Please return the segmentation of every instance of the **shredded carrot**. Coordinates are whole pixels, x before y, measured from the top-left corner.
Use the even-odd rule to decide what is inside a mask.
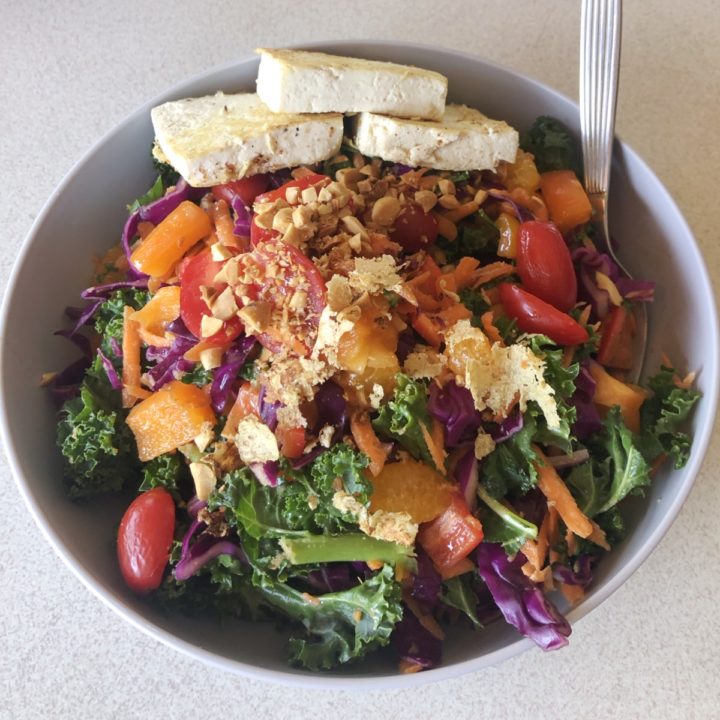
[[[226,200],[218,200],[212,205],[211,212],[211,217],[214,223],[217,240],[223,245],[227,247],[249,250],[249,246],[245,247],[240,238],[234,234],[234,224],[231,217]]]
[[[460,320],[469,319],[472,317],[472,312],[464,305],[458,302],[454,302],[450,305],[437,313],[437,318],[440,322],[441,326],[446,328],[451,326]]]
[[[444,474],[444,465],[446,454],[443,446],[444,443],[437,444],[436,440],[428,430],[424,423],[420,421],[419,425],[424,439],[437,470]]]
[[[668,460],[668,455],[663,452],[658,457],[654,459],[651,465],[649,473],[651,478],[654,478],[664,464]]]
[[[423,339],[427,341],[430,345],[436,349],[440,347],[442,339],[437,328],[431,317],[420,311],[413,320],[412,323],[413,328],[420,334]]]
[[[138,324],[138,332],[141,339],[146,345],[160,347],[170,347],[174,341],[173,337],[165,335],[158,335]]]
[[[137,228],[137,233],[140,239],[146,238],[154,228],[155,226],[153,223],[145,221],[140,221]]]
[[[423,665],[406,659],[401,659],[398,666],[399,671],[403,674],[410,674],[418,672],[424,669]]]
[[[380,560],[367,560],[366,564],[370,570],[376,571],[382,569],[384,565],[384,562]]]
[[[475,564],[467,557],[465,557],[453,565],[446,567],[435,566],[443,581],[475,570]]]
[[[554,506],[548,506],[548,510],[546,518],[548,522],[547,539],[550,550],[549,556],[551,561],[552,548],[557,544],[559,536],[559,532],[558,513]]]
[[[581,585],[572,585],[564,583],[560,583],[560,589],[563,595],[570,605],[572,606],[578,603],[585,597],[585,592]]]
[[[504,344],[502,337],[494,324],[494,318],[492,310],[483,313],[481,317],[482,328],[489,339],[494,343]]]
[[[306,176],[315,174],[315,171],[305,166],[301,166],[294,169],[291,174],[294,179],[299,179]]]
[[[480,264],[479,259],[468,257],[461,258],[453,272],[455,282],[456,290],[461,290],[472,285],[475,279],[475,274]]]
[[[561,361],[561,366],[564,368],[568,368],[572,362],[577,346],[568,346],[564,349]]]
[[[592,526],[592,533],[588,537],[589,541],[590,540],[607,551],[612,549],[607,541],[605,532],[600,527],[598,524],[591,520]]]
[[[370,460],[369,470],[373,476],[379,475],[385,464],[391,448],[390,444],[385,444],[380,441],[371,425],[367,412],[356,412],[351,414],[350,425],[352,436],[360,450],[367,455]]]
[[[138,385],[129,385],[123,387],[128,396],[136,399],[137,400],[141,400],[145,399],[151,395],[152,393],[148,390]]]
[[[138,398],[126,388],[139,388],[141,379],[140,355],[141,345],[137,322],[132,319],[135,310],[129,306],[125,306],[123,310],[123,329],[122,346],[123,356],[122,379],[123,386],[122,393],[123,408],[129,408],[133,406]]]
[[[479,207],[478,203],[473,200],[463,203],[458,207],[444,213],[445,217],[452,222],[456,223],[478,211]]]
[[[197,343],[186,352],[183,357],[190,362],[199,362],[201,353],[205,350],[210,348],[217,347],[217,344],[206,340],[201,340]]]
[[[577,539],[575,535],[569,528],[566,532],[565,540],[567,548],[567,553],[570,555],[575,555],[577,552]]]
[[[433,211],[431,213],[438,223],[438,232],[449,241],[453,241],[456,240],[458,232],[455,224],[444,216],[437,212]]]
[[[538,486],[549,501],[554,503],[555,508],[569,529],[580,537],[586,538],[592,534],[592,523],[580,509],[569,490],[554,468],[537,446],[532,446],[539,459],[534,465],[538,474]]]
[[[407,607],[415,616],[423,627],[435,637],[440,640],[444,640],[445,634],[435,618],[431,614],[424,612],[420,606],[408,593],[403,593],[403,599]]]
[[[498,261],[484,266],[478,269],[476,273],[475,281],[473,285],[476,288],[497,278],[509,275],[515,272],[515,266],[509,263]]]

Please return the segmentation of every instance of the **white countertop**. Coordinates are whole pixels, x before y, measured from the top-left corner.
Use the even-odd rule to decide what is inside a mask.
[[[500,718],[720,718],[718,679],[720,627],[718,564],[720,553],[720,489],[715,470],[720,464],[720,439],[716,430],[704,467],[680,516],[652,556],[618,592],[575,626],[569,648],[545,656],[537,649],[480,673],[410,691],[365,695],[286,689],[224,674],[178,654],[132,628],[93,597],[58,559],[29,516],[2,457],[3,541],[0,556],[0,718],[182,718],[199,717],[312,718],[477,717]],[[42,3],[2,2],[0,37],[0,153],[4,206],[0,235],[0,279],[3,289],[18,248],[51,190],[87,148],[132,110],[178,80],[249,53],[255,46],[277,46],[321,39],[374,38],[412,40],[476,53],[540,80],[576,99],[579,9],[577,0],[493,2],[408,1],[351,3],[346,1],[200,3],[131,1]],[[618,132],[651,166],[675,197],[696,235],[716,287],[720,278],[720,248],[717,227],[720,160],[720,5],[714,0],[626,0]]]

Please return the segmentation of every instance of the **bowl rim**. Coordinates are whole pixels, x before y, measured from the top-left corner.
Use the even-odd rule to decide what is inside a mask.
[[[12,295],[34,239],[52,207],[97,149],[166,98],[178,94],[189,84],[232,69],[256,58],[248,52],[229,62],[214,66],[182,79],[154,96],[132,111],[95,141],[73,164],[44,203],[22,244],[8,279],[0,313],[0,432],[15,483],[34,521],[56,553],[80,582],[108,607],[140,631],[189,657],[234,674],[293,687],[355,691],[409,688],[453,678],[498,664],[534,646],[531,641],[523,637],[486,655],[414,674],[358,677],[295,672],[267,669],[222,656],[191,643],[158,626],[117,599],[76,560],[41,509],[23,473],[20,458],[13,441],[9,414],[5,399],[6,332]],[[705,457],[715,423],[720,383],[719,373],[710,373],[704,399],[710,406],[710,414],[713,420],[698,429],[693,438],[693,452],[686,467],[686,479],[661,521],[649,534],[633,556],[596,593],[565,614],[572,625],[592,611],[618,589],[651,554],[673,523],[693,486]],[[410,50],[440,53],[498,70],[576,108],[578,103],[541,81],[475,54],[425,43],[371,39],[348,39],[306,42],[287,46],[296,49],[336,52],[333,48],[343,47],[347,53],[372,51],[400,47]],[[705,322],[711,345],[715,348],[715,365],[720,357],[720,337],[715,296],[706,265],[691,228],[671,195],[650,167],[633,149],[616,137],[616,147],[650,175],[664,204],[674,212],[683,230],[692,241],[685,251],[691,253],[700,271],[698,282],[704,285],[712,299]]]

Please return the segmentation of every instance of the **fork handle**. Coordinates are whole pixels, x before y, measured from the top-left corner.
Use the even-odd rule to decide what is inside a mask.
[[[583,0],[581,20],[580,71],[579,93],[580,99],[580,119],[585,176],[585,187],[590,194],[606,195],[609,187],[619,67],[622,6],[622,0]]]

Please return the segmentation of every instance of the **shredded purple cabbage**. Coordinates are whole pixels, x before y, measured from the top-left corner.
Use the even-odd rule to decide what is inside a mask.
[[[347,422],[347,404],[341,387],[332,380],[328,380],[318,389],[314,400],[317,411],[317,418],[310,431],[312,435],[317,435],[323,427],[330,425],[335,428],[331,441],[331,446],[340,441],[346,432]],[[326,450],[322,445],[317,445],[300,457],[289,461],[291,465],[296,470],[306,466]]]
[[[517,203],[508,195],[501,191],[490,189],[487,194],[494,199],[506,202],[512,206],[519,222],[534,220],[535,218],[534,214],[529,210],[521,206]]]
[[[522,413],[517,411],[503,420],[500,424],[493,426],[488,432],[496,443],[500,443],[507,440],[522,429],[524,424]]]
[[[280,402],[269,402],[265,399],[266,389],[264,385],[260,387],[259,398],[259,409],[260,419],[274,432],[278,424],[277,413],[281,406]]]
[[[259,482],[263,485],[271,487],[276,487],[279,482],[279,463],[276,461],[269,461],[261,463],[250,463],[248,466]]]
[[[588,554],[582,554],[573,560],[572,566],[562,565],[555,565],[553,568],[553,577],[556,581],[571,585],[577,585],[585,588],[592,580],[593,576],[592,569],[593,562],[597,559],[595,556]]]
[[[122,383],[113,364],[104,354],[99,347],[96,352],[100,359],[111,386],[114,390],[118,391],[122,389]]]
[[[615,282],[616,287],[624,299],[634,301],[653,302],[654,296],[656,285],[655,281],[650,281],[638,280],[625,277],[620,277]]]
[[[270,173],[267,175],[269,187],[275,190],[293,179],[290,169],[283,169]]]
[[[148,348],[146,356],[148,360],[157,360],[157,364],[148,370],[147,374],[152,384],[153,391],[157,390],[169,382],[176,379],[184,373],[193,370],[195,363],[185,359],[184,355],[195,343],[183,337],[177,336],[169,348]]]
[[[479,574],[487,586],[494,600],[507,622],[513,626],[523,635],[531,639],[544,650],[554,650],[567,645],[571,629],[567,621],[547,598],[541,588],[531,581],[521,569],[526,560],[522,553],[517,553],[514,559],[510,560],[501,545],[483,542],[477,548],[476,555]]]
[[[442,642],[423,627],[414,614],[405,606],[402,620],[397,624],[392,635],[392,643],[395,650],[403,661],[412,664],[417,664],[427,670],[440,664],[442,656]]]
[[[82,328],[87,325],[96,312],[105,301],[103,298],[89,303],[86,307],[81,309],[73,326],[67,333],[65,337],[71,338],[79,333]],[[65,312],[70,316],[70,311],[78,310],[76,308],[72,308],[68,307]]]
[[[232,208],[236,216],[235,224],[233,230],[233,234],[240,237],[250,237],[251,212],[239,195],[235,195],[231,203]]]
[[[231,541],[219,539],[209,535],[204,535],[193,545],[185,559],[178,562],[174,571],[175,576],[178,581],[186,581],[196,573],[209,562],[221,555],[232,555],[247,564],[247,557],[241,548]]]
[[[477,507],[478,469],[478,462],[475,456],[474,447],[471,446],[465,454],[460,459],[456,465],[454,475],[457,482],[469,508],[474,512]]]
[[[90,341],[87,336],[77,333],[73,334],[72,330],[63,329],[54,332],[54,335],[65,337],[78,347],[84,356],[88,358],[92,358],[92,350]]]
[[[86,300],[106,300],[108,296],[117,290],[133,288],[147,288],[148,282],[147,277],[132,280],[122,281],[96,286],[92,286],[87,288],[81,292],[81,297]]]
[[[198,200],[207,192],[207,188],[192,188],[184,178],[180,178],[174,190],[155,201],[139,208],[128,217],[121,236],[121,244],[129,265],[128,278],[135,279],[148,277],[132,265],[131,258],[132,251],[131,244],[137,233],[138,224],[142,221],[150,222],[157,225],[185,200]]]
[[[198,514],[203,508],[207,507],[207,502],[199,499],[197,496],[193,496],[187,503],[187,511],[190,516],[194,519],[196,519]]]
[[[324,564],[317,569],[309,572],[306,578],[307,583],[312,589],[314,594],[321,594],[344,591],[349,589],[358,585],[360,581],[357,573],[351,564],[346,562],[331,562]]]
[[[49,385],[49,389],[56,402],[61,405],[67,400],[77,396],[81,384],[87,370],[90,366],[92,361],[90,356],[84,355],[70,364],[55,376]]]
[[[234,397],[237,391],[236,382],[240,370],[257,347],[255,336],[243,336],[234,341],[234,342],[224,355],[222,363],[214,372],[210,393],[213,409],[219,414],[234,401]]]
[[[388,168],[389,172],[397,176],[405,175],[404,174],[413,170],[413,167],[408,165],[399,163],[395,163]]]
[[[543,493],[538,488],[534,488],[513,500],[513,507],[518,514],[529,522],[539,527],[547,511],[547,501]]]
[[[440,598],[442,586],[442,580],[431,559],[423,549],[418,546],[417,553],[417,571],[413,578],[413,584],[410,593],[412,598],[422,605],[424,609],[429,611],[436,606]]]
[[[412,351],[417,342],[415,334],[412,328],[408,327],[399,334],[396,354],[400,363],[404,363],[408,356]]]
[[[469,390],[458,385],[453,379],[440,388],[435,382],[430,385],[428,408],[429,413],[445,427],[445,443],[447,448],[454,448],[464,443],[473,441],[476,436],[482,421],[481,415],[476,409],[472,395]]]
[[[596,406],[593,400],[596,383],[590,372],[587,361],[583,361],[576,379],[576,389],[568,402],[576,409],[576,419],[572,427],[572,433],[580,440],[584,440],[602,429],[602,422]]]

